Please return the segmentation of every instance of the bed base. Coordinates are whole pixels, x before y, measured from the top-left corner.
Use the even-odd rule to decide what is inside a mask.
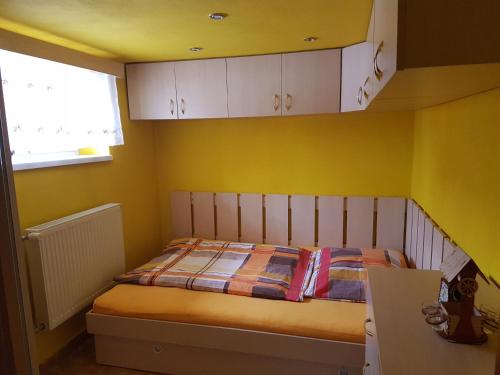
[[[248,330],[155,320],[121,317],[94,313],[90,311],[86,315],[88,332],[95,335],[96,361],[102,364],[170,374],[256,374],[319,374],[361,375],[364,362],[364,344],[359,344]]]

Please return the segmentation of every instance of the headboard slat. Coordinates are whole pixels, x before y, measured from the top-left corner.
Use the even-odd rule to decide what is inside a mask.
[[[244,193],[239,195],[240,215],[240,241],[244,242],[259,243],[263,243],[263,209],[262,194],[252,194]]]
[[[374,197],[349,197],[347,201],[347,232],[346,247],[351,248],[369,248],[373,247],[373,229]]]
[[[344,209],[344,198],[339,196],[318,196],[318,246],[323,247],[329,246],[336,247],[343,247]]]
[[[453,251],[455,248],[455,247],[449,238],[445,238],[444,240],[443,251],[443,260],[447,258]]]
[[[291,240],[290,244],[293,246],[309,246],[315,243],[315,196],[299,195],[292,195],[290,199],[291,219]]]
[[[430,270],[431,268],[432,249],[433,235],[434,231],[431,219],[426,217],[424,227],[424,234],[423,257],[423,261],[422,268],[425,269]]]
[[[418,225],[419,211],[418,207],[414,204],[413,203],[414,207],[412,211],[412,226],[411,235],[412,241],[411,239],[410,254],[409,261],[411,266],[415,267],[416,263],[417,248],[418,234]]]
[[[438,228],[434,227],[433,234],[432,250],[431,269],[434,270],[438,270],[442,262],[443,258],[443,252],[444,236]]]
[[[215,230],[214,207],[214,194],[210,192],[192,192],[193,218],[194,227],[193,236],[198,237],[211,239],[215,239]]]
[[[415,263],[416,261],[416,268],[421,269],[422,269],[423,265],[424,240],[425,224],[425,214],[420,209],[418,212],[417,239],[416,256],[416,258]]]
[[[217,239],[220,239],[230,241],[238,241],[239,238],[238,233],[238,197],[236,193],[216,193],[215,195],[217,234]]]
[[[406,200],[403,198],[378,198],[377,213],[377,224],[376,247],[379,248],[403,249],[404,238],[405,208]]]
[[[414,205],[412,201],[411,200],[407,200],[406,215],[406,232],[405,245],[404,252],[407,258],[409,259],[411,251],[412,237],[412,229],[413,211]]]
[[[289,241],[288,236],[288,195],[268,194],[270,195],[265,195],[264,203],[265,201],[265,243],[277,245],[281,244],[287,246]]]

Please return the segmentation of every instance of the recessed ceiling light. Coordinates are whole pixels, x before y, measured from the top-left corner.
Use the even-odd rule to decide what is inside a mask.
[[[227,17],[229,15],[225,13],[220,13],[216,12],[218,13],[210,13],[208,17],[213,20],[220,21]]]
[[[201,47],[191,47],[189,50],[193,52],[199,52],[203,50],[203,48]]]
[[[306,42],[313,42],[317,40],[319,38],[312,36],[310,36],[303,39]]]

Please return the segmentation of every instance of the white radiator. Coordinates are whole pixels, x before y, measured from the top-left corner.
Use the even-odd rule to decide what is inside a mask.
[[[91,303],[93,299],[112,285],[114,276],[124,272],[125,266],[121,208],[119,204],[108,204],[27,229],[26,248],[37,325],[43,327],[53,329]]]

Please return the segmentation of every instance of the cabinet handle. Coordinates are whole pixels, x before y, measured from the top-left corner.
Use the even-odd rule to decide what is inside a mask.
[[[365,99],[369,99],[369,93],[367,88],[368,82],[369,84],[370,77],[368,76],[365,81],[363,85],[363,94],[365,98]]]
[[[185,102],[184,98],[181,98],[181,112],[184,116],[185,112]]]
[[[379,65],[378,59],[379,55],[382,51],[384,44],[384,43],[385,42],[381,41],[377,48],[374,58],[374,72],[375,76],[379,81],[381,80],[383,76],[383,72]]]
[[[365,363],[362,370],[362,374],[364,375],[366,374],[366,370],[370,365],[369,363]]]
[[[280,105],[280,96],[277,94],[275,94],[274,97],[274,103],[273,107],[275,111],[277,111]]]
[[[170,99],[170,112],[172,116],[174,113],[174,100],[172,99]]]
[[[361,105],[362,103],[363,88],[360,86],[356,97],[357,99],[358,104]]]
[[[368,325],[366,324],[371,322],[373,321],[369,318],[366,318],[364,323],[365,331],[367,335],[373,337],[373,333],[367,329],[366,325]]]
[[[286,102],[285,106],[287,110],[290,110],[292,106],[292,95],[291,95],[287,93],[286,96]]]

